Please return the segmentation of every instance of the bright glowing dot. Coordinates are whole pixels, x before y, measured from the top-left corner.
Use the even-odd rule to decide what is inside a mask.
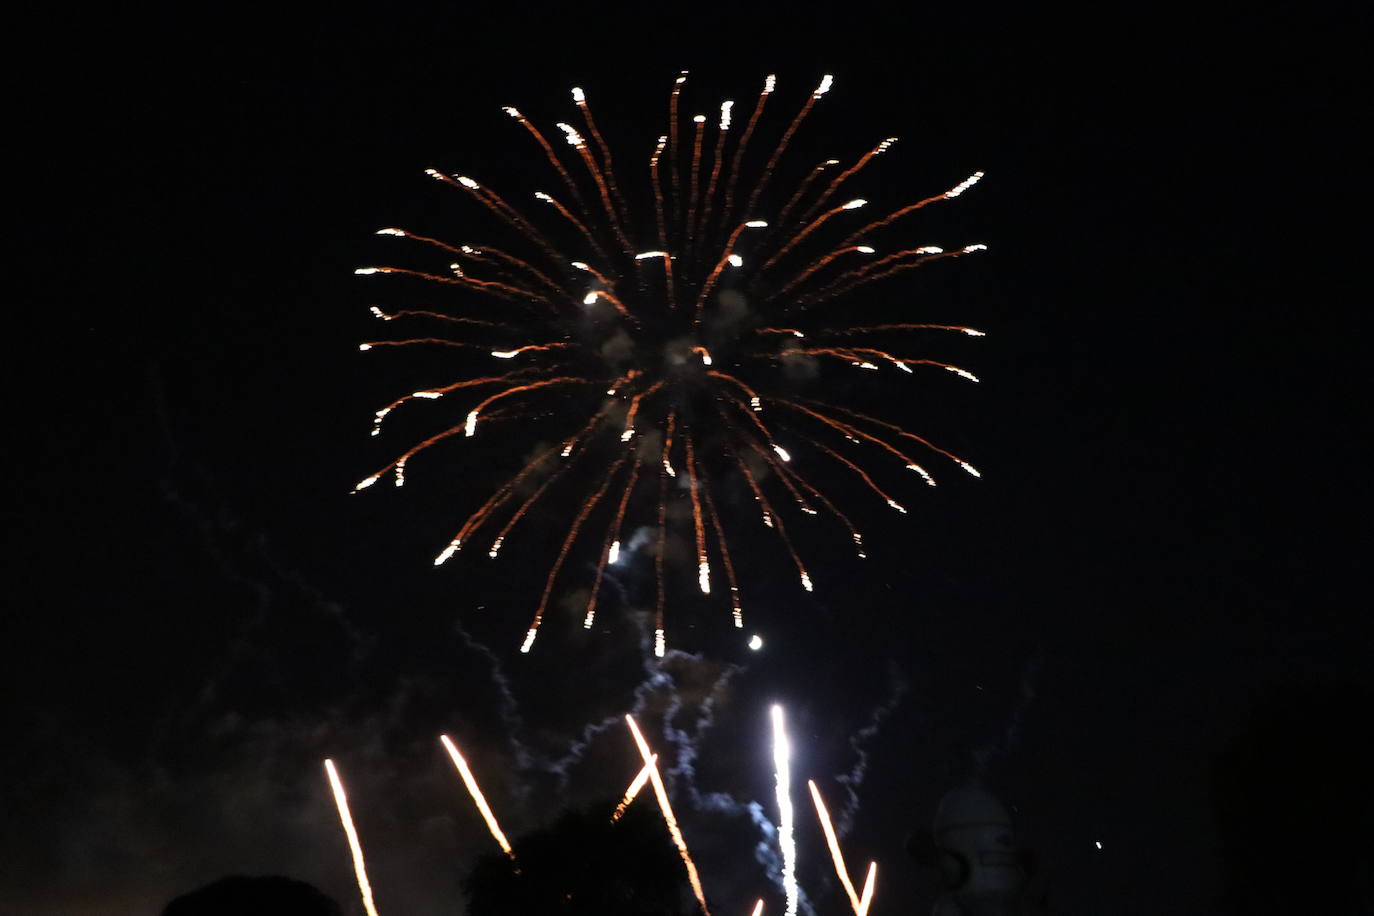
[[[858,362],[854,364],[860,368],[867,370],[878,370],[879,366],[870,362],[865,361],[861,362]]]
[[[376,306],[371,306],[370,309],[371,314],[375,317],[382,320],[391,320],[392,316],[389,315]]]
[[[434,560],[434,565],[437,566],[441,565],[453,556],[461,546],[460,540],[455,540],[448,545]]]
[[[685,70],[681,70],[679,76],[675,80],[675,85],[681,85],[686,79],[689,71]]]
[[[700,591],[704,594],[710,594],[710,570],[708,562],[704,559],[700,559],[698,569],[698,580]]]
[[[537,628],[530,628],[524,641],[520,649],[521,653],[528,653],[535,639],[537,632]]]
[[[478,183],[474,180],[465,176],[458,176],[457,181],[463,186],[470,189],[475,189],[479,187]]]
[[[621,436],[621,442],[628,442],[633,437],[634,433],[633,426],[624,430]]]
[[[424,170],[426,175],[432,178],[443,180],[444,176],[437,170],[432,168],[427,168]]]
[[[753,220],[745,223],[746,228],[764,228],[769,224],[764,220]]]
[[[893,363],[900,369],[908,373],[913,373],[913,370],[905,363],[898,360]]]
[[[661,251],[647,251],[635,255],[635,260],[640,260],[652,258],[668,258],[669,256],[667,252]]]
[[[842,209],[847,210],[857,209],[867,204],[867,200],[860,198],[856,198],[842,205]]]
[[[866,254],[871,254],[875,253],[875,249],[873,247],[864,245],[866,246],[857,246],[855,250],[861,253]]]
[[[967,472],[973,476],[978,477],[982,476],[980,472],[975,467],[968,463],[958,459],[957,463]]]
[[[814,97],[818,98],[828,92],[833,83],[833,75],[827,74],[823,76],[822,81],[814,93]]]
[[[581,104],[585,102],[585,96],[583,90],[578,87],[572,87],[572,97],[576,103]]]
[[[676,473],[669,460],[665,458],[662,462],[662,465],[665,471],[670,477],[674,478],[676,477]]]
[[[943,249],[936,246],[924,246],[915,250],[915,253],[920,254],[938,254],[943,253]]]
[[[354,492],[364,489],[373,485],[379,479],[379,475],[374,475],[360,481],[354,488]]]
[[[395,486],[400,487],[404,485],[404,478],[405,460],[401,459],[395,466]]]
[[[464,276],[461,265],[455,262],[450,264],[449,267],[455,274],[461,277]]]
[[[505,106],[502,110],[512,117],[518,119],[523,117],[521,113],[516,108],[509,106]]]
[[[962,332],[970,336],[978,336],[976,337],[986,336],[985,332],[984,332],[971,328],[964,327],[966,328],[961,328]]]
[[[442,392],[432,391],[415,391],[412,396],[416,398],[433,399],[437,399],[443,396]]]
[[[478,412],[474,410],[467,415],[465,426],[465,436],[470,437],[474,436],[478,416]]]
[[[617,539],[612,542],[608,554],[608,563],[612,565],[617,564],[619,558],[620,548],[620,541]]]
[[[721,115],[719,125],[719,129],[723,131],[729,129],[731,122],[731,110],[733,106],[733,101],[724,101],[721,106]]]
[[[595,303],[597,296],[597,292],[589,292],[582,300],[583,304],[589,306]]]
[[[750,407],[756,412],[761,411],[761,402],[759,396],[752,396],[750,399]]]
[[[654,653],[656,657],[661,658],[665,655],[666,641],[663,629],[659,628],[655,630],[655,638]]]
[[[1095,845],[1098,850],[1099,848],[1099,850],[1103,848],[1103,844],[1099,841],[1095,841]]]
[[[565,458],[569,456],[574,446],[573,442],[569,441],[561,451],[561,457]]]
[[[400,236],[405,236],[406,234],[403,230],[396,228],[384,228],[376,231],[375,235]]]
[[[727,260],[729,264],[735,267],[740,267],[743,263],[743,257],[733,253],[727,256]]]
[[[699,115],[701,114],[693,116],[693,122],[699,124],[704,123],[707,119],[705,115]]]
[[[581,148],[585,145],[581,136],[576,130],[566,123],[560,122],[556,126],[564,132],[567,142],[576,148]]]
[[[372,349],[372,345],[367,343],[359,344],[359,351],[367,351]]]
[[[509,359],[515,357],[521,351],[517,350],[503,351],[491,351],[491,356],[503,359]]]
[[[961,368],[951,366],[947,366],[946,369],[960,376],[961,377],[974,382],[978,382],[979,380],[975,375]]]
[[[369,275],[382,272],[380,268],[370,267],[360,268],[354,270],[355,275]]]
[[[791,458],[789,453],[784,448],[774,444],[773,449],[778,456],[785,462],[790,462]]]
[[[809,575],[805,572],[800,572],[800,581],[805,590],[809,592],[813,591],[813,585]]]
[[[493,544],[489,551],[489,557],[495,559],[499,553],[504,541],[504,536],[497,538],[493,543]]]
[[[987,250],[987,245],[979,243],[966,246],[963,250],[964,253],[969,253],[982,250]]]
[[[591,271],[589,265],[581,261],[570,262],[571,266],[582,271]]]
[[[748,646],[752,651],[757,651],[763,647],[763,641],[760,635],[754,633],[748,641]]]
[[[891,508],[903,514],[907,514],[905,508],[895,501],[896,500],[887,499],[887,503]]]

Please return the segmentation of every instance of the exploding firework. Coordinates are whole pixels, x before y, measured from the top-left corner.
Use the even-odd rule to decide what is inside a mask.
[[[582,492],[548,567],[520,650],[531,650],[560,574],[579,543],[597,552],[582,620],[590,629],[608,567],[627,561],[632,530],[652,554],[655,588],[654,651],[665,652],[670,540],[689,543],[699,592],[726,595],[735,628],[745,616],[731,548],[747,523],[763,525],[793,565],[799,586],[811,592],[814,580],[794,540],[793,519],[828,518],[861,558],[864,538],[850,514],[822,491],[831,477],[847,477],[891,511],[907,510],[880,482],[885,467],[912,472],[928,486],[936,482],[925,461],[945,462],[978,477],[966,460],[858,404],[836,403],[835,386],[806,380],[841,371],[878,376],[933,372],[978,381],[963,367],[912,354],[924,334],[983,334],[958,324],[856,320],[855,307],[873,285],[938,261],[981,250],[980,243],[950,249],[890,240],[890,228],[929,205],[960,195],[983,176],[979,171],[945,190],[866,220],[857,214],[870,203],[841,191],[897,142],[887,137],[847,165],[827,159],[782,191],[779,164],[804,120],[832,86],[827,75],[771,145],[760,142],[776,80],[769,75],[742,130],[733,128],[733,101],[721,104],[718,118],[680,115],[684,71],[669,94],[667,126],[644,163],[618,168],[581,89],[572,90],[581,124],[557,123],[564,151],[516,108],[504,110],[537,142],[558,180],[557,193],[534,192],[537,217],[473,178],[430,169],[426,174],[485,209],[509,241],[496,245],[450,242],[394,227],[378,233],[414,241],[438,258],[432,266],[366,266],[357,274],[401,276],[453,297],[454,308],[372,309],[376,318],[437,329],[361,344],[362,349],[447,347],[466,374],[403,396],[375,412],[374,436],[390,413],[414,400],[460,402],[455,421],[411,446],[358,483],[355,493],[390,475],[400,487],[411,459],[449,439],[474,437],[496,422],[519,426],[541,446],[472,513],[434,560],[437,566],[476,541],[494,558],[520,524],[557,489]],[[741,499],[751,512],[726,511]]]

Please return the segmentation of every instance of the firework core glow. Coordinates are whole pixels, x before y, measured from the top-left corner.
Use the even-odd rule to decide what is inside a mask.
[[[694,862],[691,857],[671,807],[666,789],[656,766],[656,758],[631,715],[626,715],[626,721],[649,774],[649,778],[669,832],[686,869],[690,884],[703,914],[710,916],[702,885]]]
[[[659,109],[644,116],[654,127],[634,160],[617,159],[597,125],[585,87],[573,87],[570,120],[539,126],[513,106],[502,109],[543,155],[552,184],[509,197],[473,177],[426,168],[425,174],[483,215],[499,247],[477,239],[445,241],[391,225],[377,231],[378,245],[413,245],[433,258],[417,266],[363,265],[353,273],[453,295],[451,304],[368,311],[391,328],[439,328],[359,343],[361,352],[385,352],[401,347],[464,357],[457,381],[433,380],[373,412],[371,435],[401,406],[425,401],[438,429],[356,483],[354,494],[391,475],[397,487],[423,470],[410,459],[436,446],[497,448],[493,443],[529,442],[520,465],[446,539],[434,565],[450,560],[478,534],[494,560],[506,539],[561,519],[557,503],[579,502],[541,567],[542,588],[519,649],[530,653],[548,609],[561,607],[560,572],[586,568],[591,579],[582,620],[590,629],[604,580],[625,590],[615,565],[652,559],[656,595],[652,651],[663,658],[677,625],[666,616],[666,595],[728,596],[734,627],[744,625],[731,551],[760,518],[804,592],[827,586],[803,561],[822,537],[838,537],[864,556],[860,535],[830,481],[857,482],[855,501],[908,513],[886,490],[889,471],[908,467],[934,486],[933,461],[981,477],[974,465],[925,437],[869,412],[869,404],[909,401],[888,386],[978,382],[975,372],[923,354],[949,332],[982,338],[978,329],[885,314],[900,295],[870,295],[873,286],[986,249],[984,244],[916,245],[893,233],[925,208],[960,197],[984,177],[982,170],[893,208],[868,197],[886,186],[863,173],[876,161],[889,161],[896,137],[876,135],[848,161],[798,162],[796,135],[813,110],[830,105],[833,76],[826,73],[788,121],[762,117],[779,85],[769,74],[753,103],[720,102],[718,119],[685,109],[686,70],[670,84],[666,130]],[[695,570],[664,552],[679,537],[694,537]],[[621,551],[627,528],[651,531],[656,549]],[[677,588],[695,572],[697,589]]]
[[[513,850],[499,825],[464,758],[447,735],[441,735],[440,740],[459,773],[469,793],[477,807],[490,832],[504,853],[514,862],[515,858]]]
[[[786,901],[785,916],[796,916],[799,896],[796,874],[796,852],[793,810],[790,797],[790,744],[785,730],[784,711],[781,705],[774,704],[771,709],[777,804],[779,809],[778,837],[783,859],[782,877]]]
[[[351,851],[355,872],[363,904],[368,916],[378,916],[374,902],[371,887],[367,877],[364,859],[359,839],[350,814],[345,791],[332,759],[325,759],[324,764],[344,831]]]

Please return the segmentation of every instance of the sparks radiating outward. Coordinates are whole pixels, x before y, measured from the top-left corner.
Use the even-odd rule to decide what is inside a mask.
[[[796,848],[794,834],[794,818],[790,795],[790,747],[785,728],[783,707],[775,704],[771,708],[777,804],[779,809],[779,842],[783,859],[782,877],[786,901],[785,916],[796,916],[799,896],[796,874]]]
[[[332,760],[326,759],[324,764],[344,831],[351,851],[355,872],[364,908],[369,916],[378,916],[366,870],[361,845],[351,817],[344,787]]]
[[[515,863],[515,856],[512,848],[489,806],[464,758],[447,735],[441,735],[440,740],[446,750],[493,837],[506,855]]]
[[[977,243],[951,249],[890,239],[889,229],[929,205],[961,195],[983,176],[978,171],[938,193],[864,219],[875,203],[840,191],[897,142],[887,137],[840,170],[840,160],[826,159],[785,190],[783,161],[798,129],[833,83],[827,74],[775,140],[750,157],[750,141],[769,131],[761,116],[777,85],[769,75],[742,130],[732,128],[733,101],[722,104],[718,120],[680,112],[685,70],[670,89],[667,129],[656,139],[646,165],[617,167],[581,87],[572,91],[581,124],[557,123],[568,150],[514,108],[504,109],[535,140],[557,178],[556,193],[535,192],[536,216],[472,177],[427,169],[427,175],[478,205],[497,224],[498,244],[452,243],[395,227],[379,230],[434,254],[433,264],[360,267],[358,275],[388,275],[452,294],[461,316],[434,308],[371,311],[380,321],[427,322],[441,330],[362,343],[361,349],[447,348],[465,375],[399,398],[374,413],[373,435],[392,412],[413,401],[459,402],[449,422],[357,483],[356,493],[390,474],[402,486],[409,461],[442,442],[477,437],[492,423],[518,425],[542,445],[466,519],[434,561],[440,565],[475,540],[494,558],[516,527],[565,493],[582,492],[547,573],[521,648],[531,650],[569,554],[599,549],[583,623],[590,628],[606,568],[624,560],[625,526],[651,530],[657,594],[653,647],[661,657],[668,642],[665,578],[684,574],[666,559],[670,531],[691,519],[698,592],[728,595],[734,627],[743,627],[742,603],[729,551],[750,515],[771,530],[805,591],[817,585],[789,531],[791,513],[833,519],[863,557],[863,537],[849,515],[821,489],[828,477],[855,479],[893,511],[908,511],[878,482],[890,471],[910,470],[934,486],[926,455],[978,477],[973,464],[857,404],[836,403],[834,372],[879,378],[890,368],[896,383],[922,372],[977,382],[968,369],[912,352],[924,334],[983,332],[959,325],[861,318],[871,285],[986,247]],[[732,511],[738,497],[753,501],[750,514]],[[724,587],[712,588],[712,567],[724,574]]]

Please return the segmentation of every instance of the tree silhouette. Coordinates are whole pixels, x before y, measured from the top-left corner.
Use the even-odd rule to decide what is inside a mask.
[[[671,843],[661,817],[650,799],[640,798],[614,826],[610,822],[611,805],[598,805],[585,810],[564,812],[550,826],[526,835],[514,844],[518,870],[506,856],[496,853],[480,858],[465,882],[470,916],[527,916],[531,914],[569,916],[686,916],[689,911],[685,870]]]
[[[252,877],[237,875],[223,878],[197,890],[176,898],[165,907],[162,916],[341,916],[342,911],[336,902],[311,885],[304,882],[280,876]]]

